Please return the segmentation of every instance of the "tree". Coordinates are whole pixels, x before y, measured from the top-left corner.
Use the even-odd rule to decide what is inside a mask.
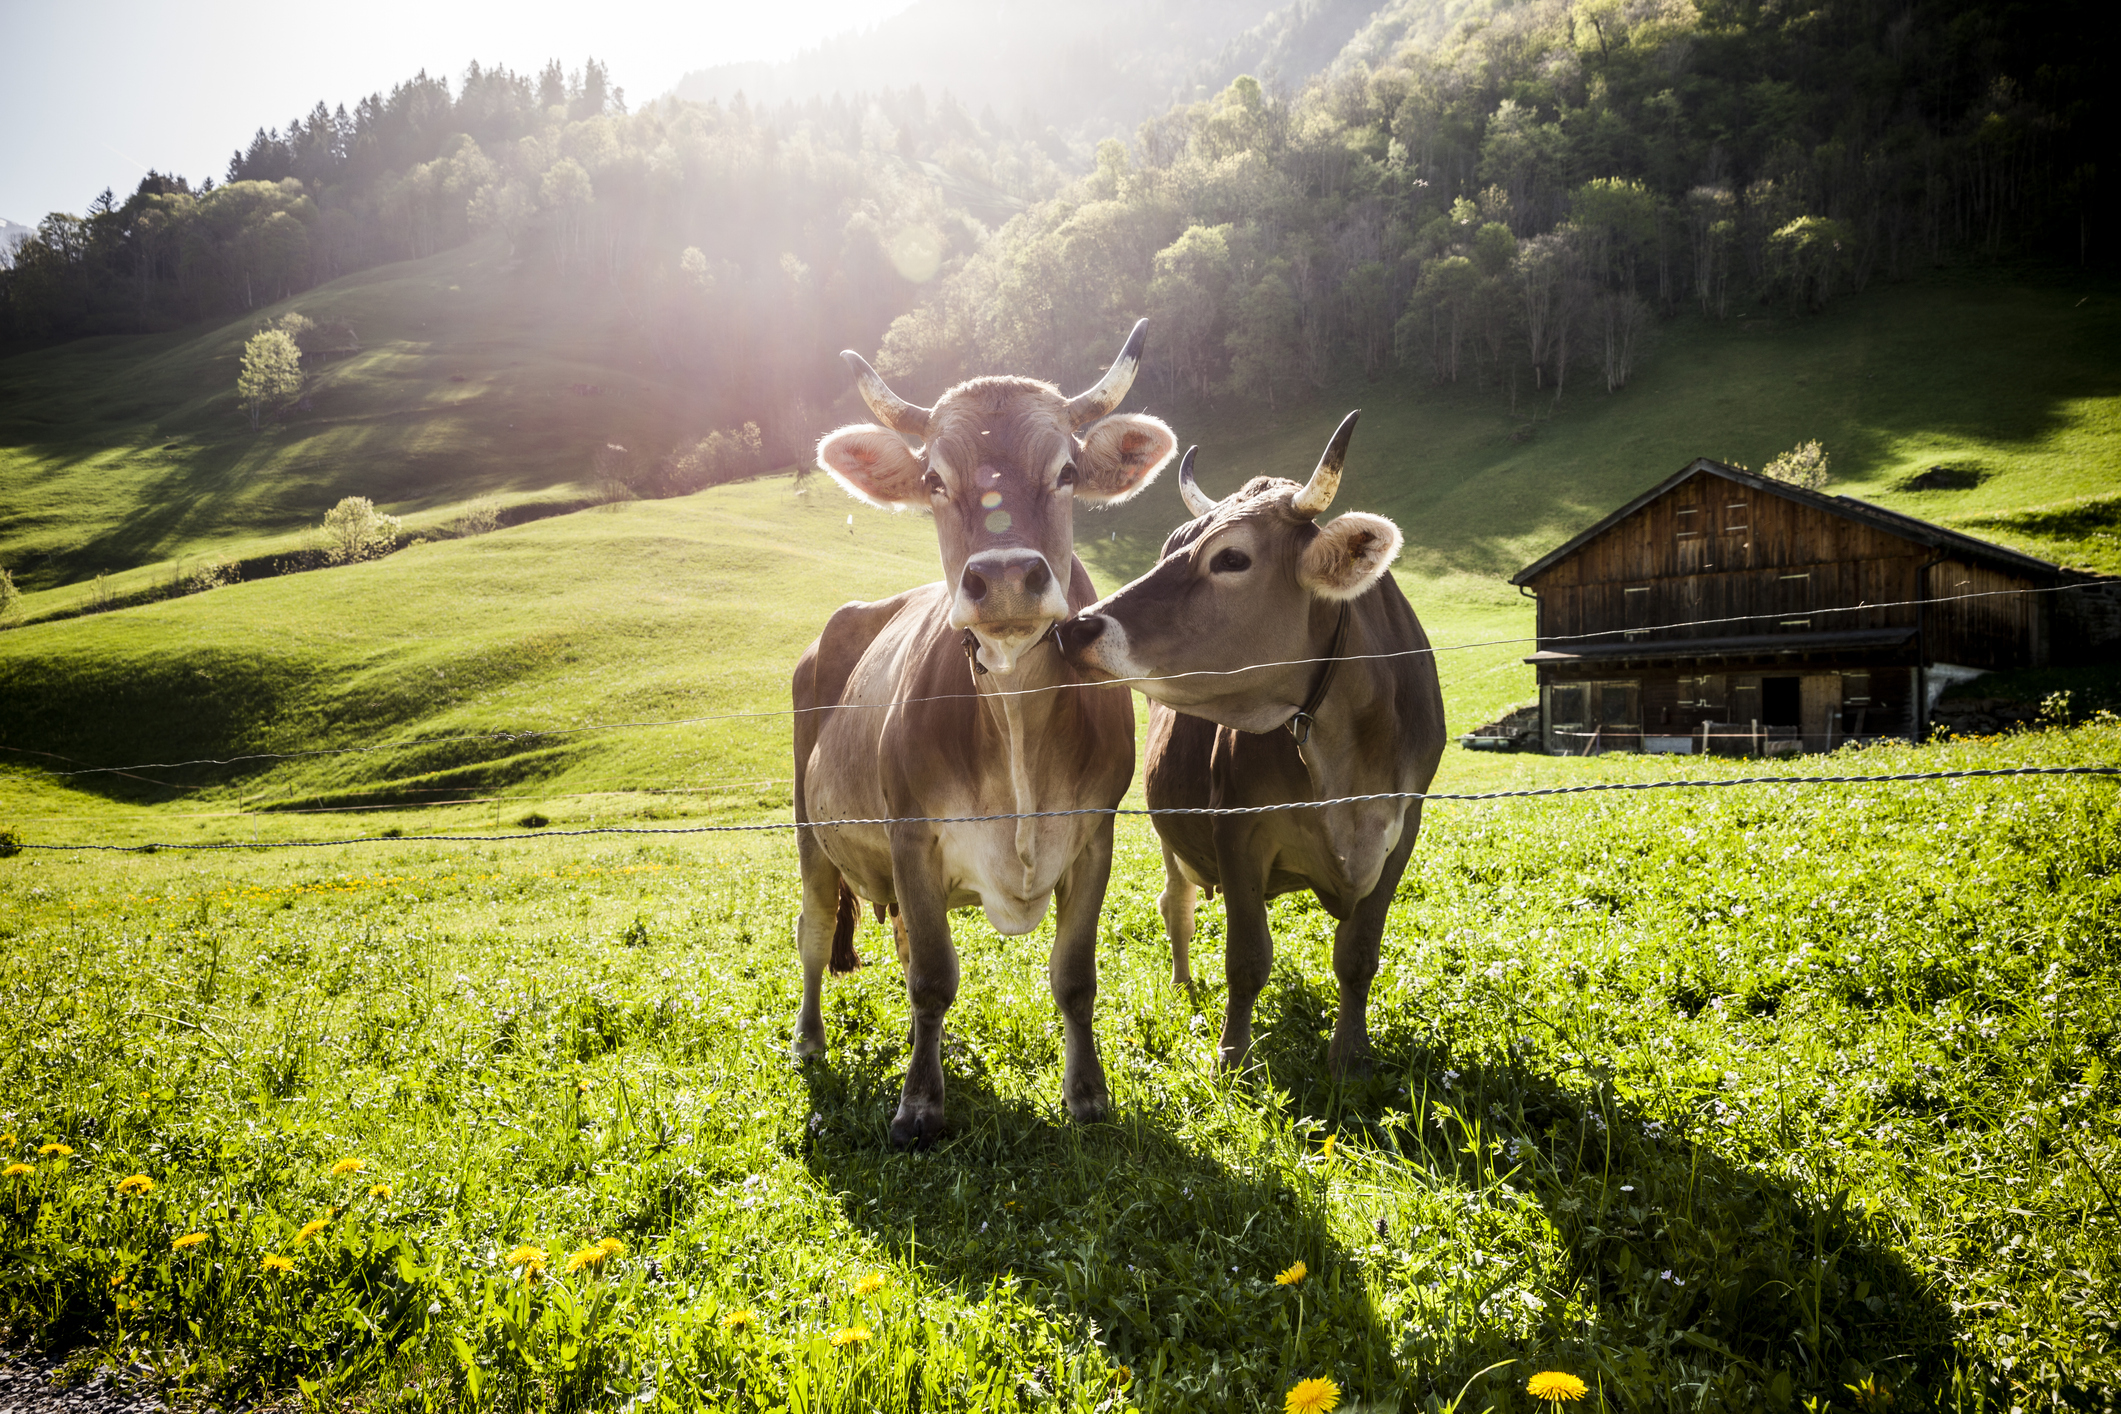
[[[247,343],[242,356],[237,387],[238,395],[249,416],[253,429],[258,430],[266,408],[282,403],[301,388],[300,353],[294,338],[282,328],[272,328],[260,332]]]
[[[10,571],[0,566],[0,630],[16,627],[22,621],[24,614],[21,596],[15,585]]]
[[[1815,310],[1822,306],[1831,292],[1835,276],[1845,270],[1853,243],[1846,226],[1842,222],[1805,214],[1776,230],[1767,243],[1771,269],[1786,285],[1793,299],[1805,309]]]
[[[1296,342],[1300,326],[1296,300],[1283,274],[1288,263],[1276,260],[1258,282],[1238,298],[1225,344],[1230,358],[1229,389],[1242,396],[1263,397],[1270,408],[1275,406],[1275,388],[1296,373],[1300,363]]]
[[[321,529],[324,551],[332,564],[343,564],[381,556],[395,548],[401,527],[398,518],[378,513],[369,497],[345,497],[326,514]]]
[[[1828,480],[1829,455],[1817,439],[1802,442],[1796,447],[1775,457],[1763,470],[1766,477],[1809,490],[1822,490]]]

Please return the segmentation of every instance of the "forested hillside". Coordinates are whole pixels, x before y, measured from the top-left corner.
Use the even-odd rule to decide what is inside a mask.
[[[890,332],[884,369],[931,388],[973,367],[1075,367],[1135,310],[1149,313],[1160,344],[1151,366],[1166,395],[1288,400],[1348,369],[1454,382],[1478,380],[1559,396],[1572,381],[1624,387],[1661,318],[1688,307],[1725,319],[1767,306],[1798,312],[1944,260],[2030,251],[2076,263],[2106,257],[2095,241],[2113,197],[2098,181],[2088,14],[2071,5],[2012,12],[1953,0],[1897,8],[1844,0],[1782,6],[1665,0],[1477,0],[1467,5],[1399,4],[1377,10],[1340,56],[1288,99],[1249,76],[1099,148],[1095,172],[1006,226]],[[1260,57],[1303,54],[1323,5],[1286,12],[1249,41]]]
[[[542,278],[577,288],[626,313],[658,361],[721,390],[726,406],[768,426],[793,421],[796,441],[812,433],[802,406],[840,392],[839,369],[817,351],[874,342],[944,262],[965,257],[1026,198],[1053,190],[1061,174],[1038,148],[984,131],[958,108],[903,91],[763,113],[748,106],[658,102],[629,113],[622,93],[594,61],[570,76],[554,63],[537,77],[472,67],[457,87],[426,74],[353,106],[315,109],[237,150],[221,184],[151,174],[123,201],[106,191],[83,216],[51,214],[0,275],[0,347],[41,344],[88,334],[142,332],[254,310],[355,270],[436,253],[491,231]]]

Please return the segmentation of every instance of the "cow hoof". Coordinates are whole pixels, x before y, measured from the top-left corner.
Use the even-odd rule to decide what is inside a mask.
[[[1100,1093],[1082,1097],[1072,1097],[1067,1100],[1067,1108],[1072,1119],[1077,1123],[1086,1124],[1102,1123],[1110,1118],[1112,1106],[1108,1094]]]
[[[1329,1053],[1328,1064],[1331,1073],[1337,1080],[1348,1081],[1366,1080],[1373,1075],[1374,1066],[1371,1054],[1366,1049],[1350,1057],[1343,1057]]]
[[[792,1058],[798,1062],[804,1062],[823,1054],[826,1048],[824,1038],[820,1035],[814,1036],[798,1032],[791,1043],[790,1052]]]
[[[1249,1045],[1241,1047],[1218,1046],[1217,1067],[1219,1072],[1226,1074],[1233,1073],[1242,1069],[1248,1060]]]
[[[939,1138],[943,1129],[941,1113],[922,1110],[909,1111],[902,1109],[894,1118],[890,1128],[890,1142],[895,1149],[904,1150],[925,1148]]]

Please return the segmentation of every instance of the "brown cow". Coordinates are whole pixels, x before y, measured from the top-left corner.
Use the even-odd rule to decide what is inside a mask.
[[[882,424],[843,427],[820,442],[818,461],[856,497],[886,508],[927,507],[935,516],[946,579],[880,602],[843,606],[801,658],[794,678],[796,803],[804,891],[797,933],[805,980],[792,1049],[801,1058],[823,1050],[820,974],[853,966],[854,895],[895,909],[912,1015],[911,1058],[891,1137],[900,1146],[936,1136],[945,1118],[940,1032],[960,977],[947,910],[978,903],[1001,934],[1032,931],[1057,895],[1059,912],[1048,977],[1065,1025],[1064,1102],[1079,1121],[1103,1118],[1110,1100],[1092,1029],[1097,924],[1111,864],[1112,815],[1100,813],[971,823],[924,819],[1114,808],[1133,773],[1133,709],[1124,689],[1089,686],[1047,639],[1054,624],[1093,601],[1096,590],[1071,549],[1074,505],[1121,502],[1149,483],[1177,448],[1169,427],[1151,416],[1114,413],[1138,367],[1145,320],[1098,385],[1071,400],[1043,381],[984,377],[950,388],[930,410],[903,403],[855,353],[847,353],[865,401]]]
[[[1181,493],[1197,518],[1170,534],[1157,566],[1060,628],[1067,657],[1088,675],[1131,679],[1152,700],[1146,794],[1152,810],[1265,806],[1428,789],[1446,740],[1440,688],[1425,633],[1387,570],[1402,544],[1399,529],[1383,517],[1357,512],[1317,525],[1334,496],[1356,413],[1339,427],[1307,484],[1258,477],[1218,504],[1197,489],[1189,450],[1180,470]],[[1175,979],[1185,984],[1197,891],[1220,886],[1227,898],[1227,1000],[1218,1056],[1225,1067],[1241,1064],[1249,1050],[1253,1006],[1269,975],[1273,945],[1265,903],[1273,896],[1309,887],[1338,922],[1333,959],[1341,1000],[1328,1061],[1337,1074],[1368,1069],[1366,1006],[1387,911],[1419,830],[1421,801],[1401,798],[1249,815],[1156,817],[1168,880],[1160,904],[1173,947]]]

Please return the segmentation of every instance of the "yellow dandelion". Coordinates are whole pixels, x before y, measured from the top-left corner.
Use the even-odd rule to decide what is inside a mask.
[[[0,1176],[13,1177],[20,1177],[32,1175],[35,1171],[29,1164],[17,1162],[7,1166],[4,1170],[0,1170]]]
[[[1304,1261],[1298,1260],[1275,1277],[1276,1284],[1287,1286],[1295,1286],[1301,1284],[1309,1273]]]
[[[0,1148],[12,1148],[18,1141],[18,1137],[13,1131],[0,1136]]]
[[[610,1254],[602,1246],[592,1246],[572,1253],[565,1264],[565,1272],[572,1274],[586,1267],[600,1267]]]
[[[1300,1381],[1288,1392],[1285,1402],[1285,1414],[1326,1414],[1337,1407],[1341,1393],[1339,1386],[1331,1379],[1320,1377]]]
[[[835,1330],[830,1337],[833,1347],[839,1347],[862,1344],[871,1338],[871,1332],[864,1326],[856,1325]]]
[[[134,1174],[123,1179],[115,1186],[118,1193],[131,1196],[143,1196],[151,1191],[155,1186],[154,1180],[145,1174]]]
[[[172,1251],[181,1251],[204,1244],[208,1239],[208,1234],[201,1232],[193,1232],[180,1236],[172,1241]]]
[[[1527,1384],[1527,1392],[1534,1398],[1553,1403],[1583,1399],[1588,1391],[1586,1383],[1574,1374],[1555,1371],[1542,1371],[1531,1376]]]
[[[755,1320],[754,1313],[749,1309],[733,1311],[725,1314],[720,1318],[720,1327],[726,1330],[739,1331],[751,1327]]]
[[[585,1079],[578,1082],[577,1087],[578,1093],[586,1093],[592,1086],[592,1082]]]
[[[867,1297],[883,1289],[888,1283],[887,1277],[881,1273],[868,1273],[859,1278],[854,1284],[854,1289],[857,1295]]]
[[[330,1175],[335,1177],[362,1172],[365,1167],[365,1161],[358,1157],[347,1157],[335,1162],[329,1170]]]
[[[328,1226],[329,1219],[315,1219],[304,1225],[298,1232],[292,1245],[298,1247],[302,1245],[322,1231]]]
[[[37,1152],[41,1156],[53,1156],[61,1158],[72,1156],[75,1151],[69,1146],[63,1143],[51,1142],[40,1146]]]
[[[291,1271],[294,1265],[293,1261],[286,1256],[275,1254],[266,1254],[261,1263],[261,1270],[270,1273],[283,1273]]]
[[[1122,1388],[1132,1384],[1135,1375],[1130,1366],[1121,1365],[1115,1368],[1114,1375],[1115,1384]]]
[[[542,1267],[549,1259],[546,1250],[532,1245],[524,1244],[513,1248],[505,1259],[505,1265],[511,1267],[538,1266]]]
[[[626,1243],[614,1236],[606,1236],[598,1241],[596,1247],[600,1249],[609,1257],[615,1257],[623,1254],[627,1250]]]
[[[393,1190],[390,1184],[385,1183],[371,1186],[368,1192],[370,1198],[388,1200],[393,1196]]]
[[[1334,1152],[1337,1140],[1337,1135],[1329,1134],[1324,1141],[1321,1152],[1321,1158],[1330,1159]]]
[[[123,1286],[127,1278],[127,1274],[122,1271],[110,1277],[108,1284],[111,1289],[115,1290]]]

